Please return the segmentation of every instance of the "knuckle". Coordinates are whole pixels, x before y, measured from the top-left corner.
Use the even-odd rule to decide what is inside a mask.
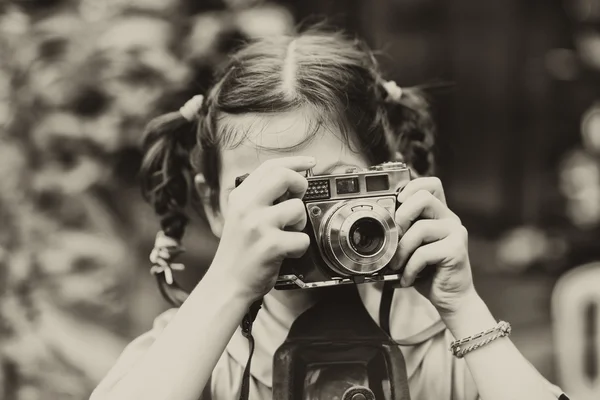
[[[458,225],[463,226],[460,217],[458,217],[455,213],[453,217],[454,219]]]
[[[458,226],[457,231],[457,232],[462,240],[464,242],[468,241],[469,234],[467,228],[465,227],[462,224]]]
[[[403,209],[401,205],[400,207],[398,207],[395,211],[395,219],[398,220],[398,218],[402,215],[403,211]]]
[[[434,177],[429,177],[431,184],[435,189],[439,189],[443,190],[443,186],[442,182],[439,177],[433,176]]]
[[[460,217],[453,212],[451,210],[450,213],[449,219],[453,221],[458,225],[462,226],[462,222],[460,218]]]
[[[259,251],[264,254],[277,254],[279,250],[279,248],[278,241],[274,238],[270,236],[266,236],[268,237],[263,238],[258,247],[259,247]]]
[[[424,228],[422,223],[418,223],[421,221],[417,221],[405,228],[403,228],[401,224],[400,226],[404,233],[400,239],[401,247],[406,248],[411,248],[415,242],[418,242],[420,237],[422,237]]]
[[[422,233],[423,231],[427,230],[430,224],[431,224],[431,220],[419,219],[413,223],[411,229],[412,231],[413,229],[415,233]]]
[[[404,270],[403,274],[402,274],[407,280],[411,280],[416,274],[415,268],[414,265],[407,265],[407,266]]]
[[[276,254],[280,253],[280,248],[279,241],[274,238],[271,238],[266,241],[266,247],[265,249],[268,254]]]
[[[285,179],[286,175],[286,171],[284,168],[280,167],[272,167],[268,169],[268,173],[267,176],[277,181],[281,181]]]
[[[308,189],[309,183],[307,178],[303,176],[298,174],[299,178],[300,177],[303,187],[303,191],[306,191]]]
[[[258,218],[255,213],[254,215],[249,215],[244,218],[240,220],[240,226],[246,234],[255,235],[259,235],[263,232],[264,228],[264,223],[261,218]]]
[[[276,159],[267,159],[269,160],[265,160],[260,166],[260,168],[270,170],[268,169],[274,168],[277,164],[277,163]]]
[[[410,258],[414,261],[416,261],[418,262],[413,265],[419,264],[418,263],[422,258],[424,256],[424,252],[423,247],[418,247],[413,253]]]
[[[416,247],[415,241],[410,239],[411,238],[405,239],[404,236],[400,242],[399,240],[398,246],[398,250],[403,258],[405,262],[414,254],[415,248]]]
[[[298,198],[293,198],[288,200],[290,203],[290,207],[293,212],[302,213],[304,212],[304,204],[302,200]]]
[[[449,249],[452,254],[456,256],[460,256],[464,253],[466,253],[466,249],[464,241],[460,238],[455,238],[454,240],[450,240],[449,245]]]
[[[434,197],[432,193],[427,190],[423,189],[421,189],[415,193],[415,197],[416,197],[421,201],[428,203],[432,201]]]
[[[408,218],[407,213],[405,208],[404,208],[401,207],[396,210],[394,218],[397,224],[404,225],[406,222]]]
[[[413,257],[420,258],[425,254],[425,249],[424,247],[420,247],[416,249],[413,254]]]

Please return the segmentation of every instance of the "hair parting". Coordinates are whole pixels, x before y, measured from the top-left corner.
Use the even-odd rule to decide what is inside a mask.
[[[181,241],[188,219],[185,210],[197,200],[208,201],[218,211],[222,149],[234,147],[244,141],[273,114],[307,109],[319,117],[305,137],[299,138],[299,142],[286,149],[276,149],[282,152],[295,150],[313,138],[321,127],[341,132],[352,149],[363,154],[371,164],[394,160],[397,153],[421,176],[433,173],[434,125],[426,98],[420,88],[402,88],[400,96],[390,96],[373,52],[362,41],[320,28],[313,28],[293,36],[263,38],[250,42],[234,53],[215,77],[214,84],[206,94],[201,109],[190,122],[179,112],[168,113],[151,121],[144,132],[143,148],[144,154],[140,174],[142,194],[161,218],[162,230],[169,236]],[[199,196],[193,185],[194,174],[203,173],[208,192]],[[193,208],[203,216],[202,206]]]

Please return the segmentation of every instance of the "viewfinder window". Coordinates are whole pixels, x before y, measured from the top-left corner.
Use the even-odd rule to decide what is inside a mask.
[[[367,193],[368,192],[379,191],[384,191],[389,190],[389,179],[388,175],[365,175]]]
[[[354,177],[355,178],[344,178],[336,179],[336,184],[337,194],[351,194],[359,192],[359,185],[358,178]]]

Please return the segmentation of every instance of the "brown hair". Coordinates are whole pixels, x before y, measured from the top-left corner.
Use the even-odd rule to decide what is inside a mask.
[[[227,117],[246,113],[269,114],[310,107],[318,112],[320,119],[316,124],[335,124],[341,128],[349,144],[359,146],[356,150],[362,153],[372,165],[394,159],[398,151],[419,175],[429,175],[433,169],[433,158],[432,154],[434,127],[424,95],[416,88],[404,88],[400,98],[391,98],[385,88],[375,57],[363,42],[349,38],[338,32],[311,29],[297,35],[261,39],[249,43],[235,53],[216,77],[214,85],[207,95],[196,121],[189,122],[178,111],[164,115],[150,122],[143,137],[144,157],[141,169],[141,184],[144,197],[162,218],[162,228],[168,236],[181,239],[188,220],[184,211],[189,200],[197,196],[192,181],[195,173],[202,172],[211,191],[210,200],[212,207],[218,207],[220,150],[238,145],[244,140],[246,133],[232,127]]]

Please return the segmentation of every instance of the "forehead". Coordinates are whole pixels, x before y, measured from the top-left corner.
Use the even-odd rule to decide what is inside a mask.
[[[305,110],[297,110],[288,112],[268,115],[264,114],[248,114],[226,117],[225,123],[228,136],[237,136],[237,141],[233,142],[236,138],[226,141],[221,151],[222,160],[221,181],[226,188],[238,176],[251,172],[266,160],[289,156],[305,155],[316,157],[317,165],[314,170],[317,174],[333,164],[337,163],[341,165],[366,166],[366,162],[363,156],[354,150],[355,146],[349,146],[348,139],[352,140],[352,134],[346,135],[338,125],[325,120],[316,113]]]
[[[312,137],[326,128],[324,117],[318,113],[307,109],[300,109],[286,112],[268,114],[264,113],[250,113],[235,115],[223,115],[219,121],[219,133],[222,138],[223,149],[232,149],[241,144],[275,152],[281,152],[302,146]]]

